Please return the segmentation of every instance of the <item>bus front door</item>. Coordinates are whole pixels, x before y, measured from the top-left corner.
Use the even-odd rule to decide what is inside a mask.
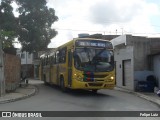
[[[70,49],[68,52],[68,86],[71,87],[72,83],[72,53]]]

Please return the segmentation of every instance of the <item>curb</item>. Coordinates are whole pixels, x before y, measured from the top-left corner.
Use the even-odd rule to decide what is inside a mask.
[[[16,101],[20,100],[31,97],[32,96],[38,93],[38,89],[37,86],[33,85],[29,85],[35,88],[31,88],[34,90],[32,92],[25,94],[21,93],[24,94],[20,97],[9,99],[5,99],[7,100],[0,101],[0,104],[3,104]],[[26,87],[25,89],[27,89]],[[19,91],[18,93],[20,93]]]
[[[115,87],[115,90],[128,93],[132,94],[144,99],[149,101],[159,106],[160,108],[160,98],[159,100],[153,97],[148,96],[140,93],[128,90],[121,88]]]
[[[160,100],[157,99],[153,97],[153,98],[149,96],[139,93],[135,92],[134,94],[139,97],[149,101],[159,106],[160,108]]]

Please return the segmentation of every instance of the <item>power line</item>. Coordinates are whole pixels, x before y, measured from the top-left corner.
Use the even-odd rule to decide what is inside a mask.
[[[80,31],[93,32],[105,32],[103,31],[98,31],[88,30],[84,30],[80,29],[82,30],[78,29],[74,29],[62,28],[63,29],[59,28],[55,28],[55,29],[60,30],[65,30],[76,31]]]
[[[79,31],[92,32],[106,33],[110,34],[113,33],[114,33],[113,31],[111,32],[112,31],[109,32],[108,30],[108,32],[104,30],[102,31],[86,30],[82,29],[84,30],[80,29],[76,29],[62,28],[56,28],[54,29],[61,30],[66,30],[75,31]],[[141,32],[143,33],[139,32],[128,32],[122,28],[121,27],[122,31],[120,32],[118,32],[116,28],[115,31],[115,35],[116,34],[146,34],[155,35],[160,34],[160,33],[155,33]],[[159,25],[159,27],[160,27],[160,26]]]

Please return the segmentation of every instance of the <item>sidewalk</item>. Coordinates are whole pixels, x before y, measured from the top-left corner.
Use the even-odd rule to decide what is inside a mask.
[[[115,91],[116,90],[120,91],[125,92],[136,95],[137,96],[147,100],[156,104],[159,106],[160,106],[160,98],[157,94],[153,93],[143,92],[136,92],[121,88],[117,87],[115,87]]]
[[[5,96],[0,97],[0,104],[5,103],[16,101],[18,100],[27,98],[35,94],[36,94],[36,93],[38,90],[36,86],[33,84],[38,84],[38,83],[43,81],[38,80],[29,80],[29,84],[27,85],[22,85],[22,87],[18,87],[15,91],[10,93],[6,93]]]
[[[38,90],[36,86],[38,84],[43,84],[43,81],[39,80],[35,80],[29,79],[29,84],[26,86],[21,87],[17,88],[14,92],[10,93],[6,93],[6,95],[2,97],[0,97],[0,104],[5,103],[11,102],[26,98],[31,96],[35,94],[36,94],[36,93]],[[135,92],[128,90],[117,87],[115,87],[115,91],[116,90],[120,91],[125,92],[136,95],[137,96],[152,102],[160,106],[160,97],[159,97],[154,93],[139,92]]]

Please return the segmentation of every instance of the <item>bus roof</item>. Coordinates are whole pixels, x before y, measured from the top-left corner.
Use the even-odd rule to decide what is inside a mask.
[[[95,40],[106,41],[111,42],[108,40],[103,39],[89,38],[73,38],[73,39],[66,43],[65,43],[62,45],[56,48],[58,49],[62,48],[71,44],[72,43],[73,43],[77,40]]]
[[[102,41],[106,41],[112,43],[108,40],[103,39],[89,38],[73,38],[73,39],[56,48],[47,50],[48,51],[44,51],[46,52],[40,56],[40,58],[44,58],[46,56],[50,56],[54,55],[56,51],[67,46],[73,47],[75,41],[80,40],[95,40],[99,41],[97,40]]]

